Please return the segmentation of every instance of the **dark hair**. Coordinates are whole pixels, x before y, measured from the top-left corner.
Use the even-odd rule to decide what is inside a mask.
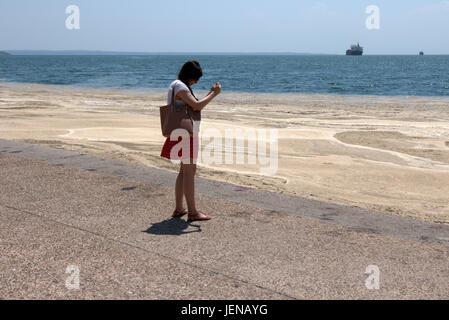
[[[203,73],[200,65],[199,62],[195,61],[189,61],[184,64],[179,72],[178,77],[179,80],[183,82],[187,86],[194,97],[196,98],[194,95],[192,90],[188,84],[189,80],[195,80],[197,81],[202,77]]]
[[[200,65],[199,62],[195,61],[187,61],[183,66],[180,71],[178,75],[178,79],[185,83],[187,85],[188,81],[191,80],[198,80],[202,77],[203,73]]]

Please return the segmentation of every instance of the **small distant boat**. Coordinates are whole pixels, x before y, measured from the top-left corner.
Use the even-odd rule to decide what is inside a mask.
[[[364,51],[363,47],[360,46],[358,42],[357,45],[351,45],[351,48],[346,51],[346,55],[349,56],[362,56]]]
[[[423,50],[422,52],[421,50],[419,53],[420,56],[423,56],[424,54]]]

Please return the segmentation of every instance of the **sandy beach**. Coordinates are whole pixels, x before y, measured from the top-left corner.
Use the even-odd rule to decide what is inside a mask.
[[[198,175],[204,177],[251,187],[336,203],[350,205],[430,221],[449,224],[449,99],[428,97],[383,97],[294,94],[285,95],[271,94],[224,93],[203,111],[202,136],[212,129],[222,132],[226,129],[274,128],[279,130],[279,160],[277,174],[270,176],[260,174],[260,165],[241,165],[233,164],[211,165],[199,164]],[[159,106],[166,104],[166,90],[135,91],[78,89],[65,87],[0,82],[0,138],[21,141],[81,152],[177,171],[177,166],[159,156],[164,139],[160,134]]]

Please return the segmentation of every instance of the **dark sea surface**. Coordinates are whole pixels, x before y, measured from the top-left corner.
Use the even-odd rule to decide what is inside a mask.
[[[97,55],[87,56],[0,56],[0,81],[74,86],[84,88],[166,89],[175,78],[182,64],[190,59],[199,61],[203,69],[204,75],[194,89],[208,90],[215,82],[220,81],[226,91],[265,93],[304,93],[397,96],[449,96],[449,56],[381,56],[293,55],[133,55],[101,56]]]

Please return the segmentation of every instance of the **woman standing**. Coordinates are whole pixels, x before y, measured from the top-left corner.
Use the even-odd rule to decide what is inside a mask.
[[[195,204],[195,199],[194,180],[196,172],[196,161],[198,154],[198,148],[199,140],[198,133],[194,133],[190,138],[190,154],[188,154],[181,149],[175,160],[181,160],[180,170],[175,185],[175,191],[176,207],[172,217],[176,218],[188,214],[188,221],[201,221],[210,220],[211,217],[197,210]],[[174,105],[190,108],[194,111],[200,111],[216,97],[221,91],[221,84],[217,83],[213,86],[207,95],[202,99],[198,100],[193,93],[191,86],[199,81],[203,74],[200,64],[196,61],[188,61],[182,67],[178,75],[178,80],[175,80],[170,86],[168,94],[168,104],[170,104],[173,91],[175,99]],[[171,141],[168,136],[162,149],[161,156],[168,159],[174,159],[172,154],[172,148],[182,141],[180,137],[178,141]],[[188,210],[184,209],[183,202],[184,195],[186,199]]]

